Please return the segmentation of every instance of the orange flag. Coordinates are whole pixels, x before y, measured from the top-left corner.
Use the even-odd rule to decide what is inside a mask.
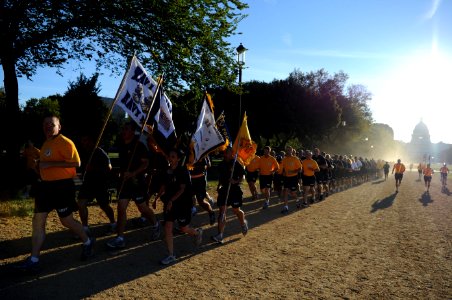
[[[247,124],[247,117],[245,112],[243,119],[242,124],[233,145],[233,153],[237,155],[237,161],[243,166],[247,165],[254,159],[257,148],[257,145],[251,138]]]

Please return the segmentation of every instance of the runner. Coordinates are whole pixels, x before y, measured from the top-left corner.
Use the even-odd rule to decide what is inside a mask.
[[[244,237],[248,231],[248,223],[245,217],[245,213],[241,210],[243,193],[239,184],[243,181],[244,173],[245,173],[244,169],[239,162],[233,160],[232,148],[228,147],[224,153],[224,159],[219,166],[219,182],[217,188],[218,193],[217,204],[219,208],[218,225],[218,231],[217,235],[210,237],[217,243],[223,243],[224,231],[226,224],[226,207],[231,206],[234,213],[237,217],[241,226]]]
[[[396,164],[394,164],[392,171],[392,173],[393,175],[395,170],[395,177],[396,193],[398,193],[398,189],[401,184],[401,182],[403,178],[403,174],[405,170],[405,167],[403,163],[402,164],[400,159],[398,159]]]
[[[168,252],[168,256],[160,261],[161,264],[166,265],[176,262],[176,257],[174,253],[173,232],[173,225],[176,220],[180,231],[193,237],[195,245],[198,246],[202,243],[202,228],[193,229],[188,225],[191,221],[191,214],[192,200],[190,188],[190,176],[186,167],[180,164],[181,160],[184,156],[182,151],[174,149],[169,152],[169,166],[166,173],[164,183],[156,199],[161,199],[164,204],[164,222],[165,240]]]
[[[210,225],[213,225],[215,222],[215,213],[212,208],[210,204],[206,199],[208,199],[207,190],[207,181],[206,174],[207,168],[211,166],[210,160],[207,155],[206,157],[200,160],[193,165],[193,169],[190,171],[191,185],[191,189],[195,204],[197,202],[199,206],[208,212]]]
[[[269,154],[271,149],[268,145],[263,148],[263,155],[260,159],[258,163],[259,174],[259,178],[261,193],[265,198],[265,201],[263,205],[263,209],[269,208],[269,201],[271,193],[271,189],[273,178],[274,173],[278,171],[279,165],[277,161],[274,157]]]
[[[423,167],[424,169],[422,162],[420,162],[417,168],[418,170],[419,182],[421,179],[421,178],[423,171]]]
[[[295,198],[296,202],[298,201],[297,197],[298,185],[298,173],[302,170],[302,166],[299,158],[293,155],[293,148],[287,145],[286,150],[286,155],[281,162],[281,166],[284,183],[283,197],[284,205],[282,209],[281,213],[285,214],[289,212],[288,203],[288,198],[289,194]]]
[[[424,177],[424,181],[427,194],[429,191],[430,186],[432,178],[432,176],[434,172],[432,168],[431,169],[430,164],[427,164],[426,169],[425,167],[423,171]]]
[[[42,180],[37,190],[35,197],[35,205],[32,223],[32,236],[31,240],[32,244],[31,256],[21,263],[16,266],[17,271],[30,272],[34,273],[40,271],[39,255],[45,239],[46,233],[46,223],[48,215],[52,210],[56,209],[61,224],[66,227],[79,236],[83,243],[82,248],[81,259],[85,260],[93,255],[93,247],[96,239],[88,237],[81,224],[73,218],[73,212],[77,211],[78,207],[75,198],[76,193],[74,181],[76,174],[76,168],[80,166],[81,161],[77,150],[73,142],[69,139],[61,134],[61,126],[59,118],[55,116],[49,116],[44,119],[43,124],[43,129],[46,139],[41,149],[39,166],[40,174]]]
[[[309,206],[308,201],[308,192],[310,192],[312,199],[315,199],[315,186],[316,182],[315,173],[321,171],[316,161],[312,157],[312,152],[307,151],[305,152],[306,158],[302,162],[302,171],[303,175],[302,180],[304,193],[303,200],[304,200],[302,206],[307,207]],[[301,207],[299,203],[297,203],[297,207]]]
[[[446,165],[446,163],[443,163],[443,166],[440,168],[441,178],[442,187],[444,188],[447,184],[447,175],[448,177],[449,170]]]
[[[127,208],[130,200],[133,200],[141,214],[152,224],[152,230],[151,239],[154,240],[158,239],[160,235],[160,224],[151,208],[145,203],[148,198],[147,191],[147,186],[145,180],[145,173],[148,168],[149,162],[149,156],[145,146],[135,134],[137,127],[136,122],[130,121],[123,126],[121,133],[122,143],[119,150],[120,174],[120,178],[118,190],[117,221],[117,237],[107,242],[107,246],[112,249],[120,249],[125,247],[124,233],[127,220]]]
[[[388,178],[388,177],[390,166],[388,162],[387,162],[383,165],[384,177],[385,182]]]
[[[114,217],[114,212],[109,203],[108,181],[112,167],[110,160],[106,152],[102,148],[98,147],[94,149],[95,143],[93,137],[86,135],[81,138],[81,147],[83,150],[86,163],[88,163],[89,157],[92,155],[89,165],[82,164],[82,174],[84,174],[83,182],[78,195],[78,202],[80,218],[85,231],[90,235],[90,231],[88,225],[88,204],[96,199],[96,201],[107,217],[110,223],[107,233],[114,233],[116,230],[116,223]]]
[[[257,179],[259,174],[258,171],[260,157],[256,154],[255,156],[251,162],[246,167],[246,180],[248,184],[249,189],[251,193],[253,201],[258,199],[258,194],[256,184]]]

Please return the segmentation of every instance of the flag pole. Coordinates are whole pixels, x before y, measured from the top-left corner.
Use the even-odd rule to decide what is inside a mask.
[[[163,75],[159,77],[159,78],[155,92],[150,106],[145,119],[142,125],[141,126],[140,134],[138,138],[136,139],[133,151],[129,161],[128,164],[126,171],[127,172],[129,171],[132,164],[132,160],[134,156],[141,136],[142,136],[143,132],[148,120],[151,113],[152,108],[157,97],[159,93],[159,89],[160,89],[163,82]],[[120,189],[118,190],[117,195],[120,195],[125,183],[125,182],[124,178],[121,183]]]
[[[226,197],[225,204],[225,209],[220,219],[224,222],[226,222],[226,218],[227,208],[228,207],[227,202],[229,197],[231,185],[236,163],[237,162],[238,152],[239,146],[240,148],[241,137],[239,137],[239,140],[238,140],[236,152],[235,151],[233,165],[231,170],[231,174],[229,180]],[[238,134],[240,133],[240,129],[243,124],[243,119],[242,122],[239,128]]]
[[[114,99],[105,118],[105,120],[97,139],[93,149],[91,152],[90,156],[87,163],[83,174],[82,179],[83,180],[86,174],[86,170],[87,170],[89,165],[91,164],[94,154],[95,151],[99,145],[108,122],[112,114],[114,108],[118,100],[118,97],[124,87],[124,83],[126,79],[131,65],[133,60],[135,57],[135,52],[134,54],[128,63],[127,70],[122,79],[119,88],[118,88]]]

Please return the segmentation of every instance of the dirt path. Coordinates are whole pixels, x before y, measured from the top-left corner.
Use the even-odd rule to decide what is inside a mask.
[[[251,299],[275,298],[284,299],[370,299],[452,299],[452,194],[440,192],[438,177],[434,179],[430,194],[425,194],[423,183],[417,181],[417,173],[409,173],[405,175],[399,194],[394,193],[394,178],[387,181],[377,180],[333,195],[323,201],[303,210],[295,210],[293,201],[291,213],[285,216],[280,215],[280,206],[274,198],[270,209],[263,211],[260,202],[246,202],[244,208],[251,228],[246,238],[241,236],[237,220],[231,218],[226,230],[226,243],[218,247],[207,238],[217,230],[207,225],[208,219],[205,213],[197,214],[192,225],[205,227],[205,240],[200,248],[195,251],[189,237],[180,235],[176,239],[177,263],[168,267],[160,267],[157,262],[166,254],[162,241],[149,242],[149,228],[134,229],[131,225],[127,234],[128,249],[113,254],[106,250],[105,243],[109,237],[102,236],[104,217],[93,207],[89,209],[99,220],[93,231],[98,237],[95,257],[87,262],[79,262],[80,245],[57,223],[54,214],[48,223],[49,233],[41,260],[45,268],[39,276],[18,276],[10,273],[10,264],[26,257],[30,246],[30,218],[0,220],[0,298],[107,298],[200,299],[204,298]]]

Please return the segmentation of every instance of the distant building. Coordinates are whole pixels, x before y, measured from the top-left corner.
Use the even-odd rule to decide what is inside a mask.
[[[404,161],[419,162],[441,162],[446,161],[447,156],[447,152],[452,149],[452,144],[446,144],[442,142],[438,143],[432,143],[430,137],[429,131],[427,125],[421,120],[415,127],[412,134],[411,141],[406,144],[406,149],[407,159]]]

